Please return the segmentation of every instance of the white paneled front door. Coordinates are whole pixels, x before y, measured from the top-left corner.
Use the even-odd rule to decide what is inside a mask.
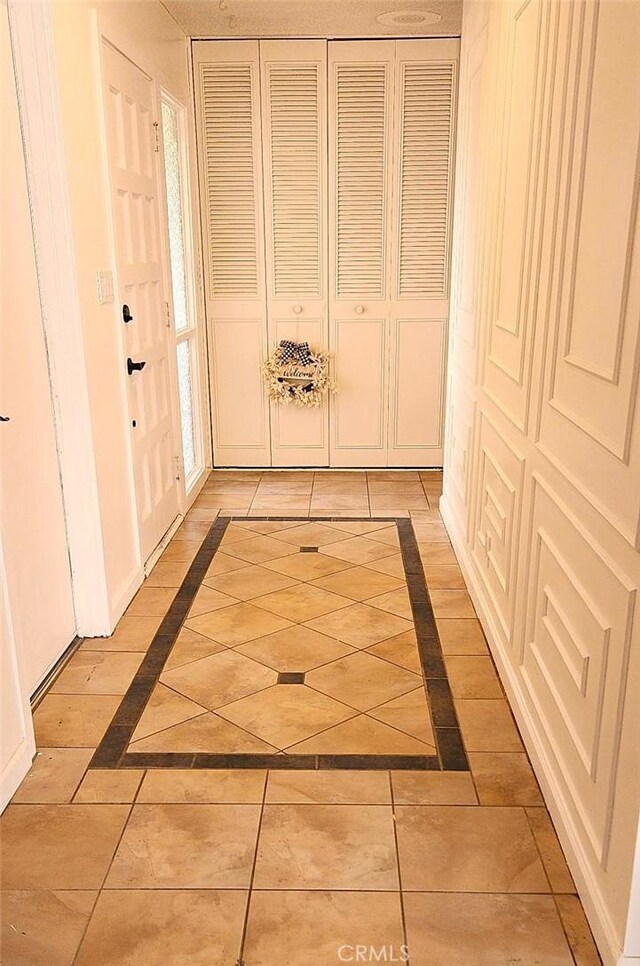
[[[171,387],[169,334],[163,281],[156,153],[157,128],[153,84],[149,77],[106,42],[103,46],[108,141],[117,251],[118,285],[124,331],[125,360],[140,538],[143,561],[148,558],[178,514],[179,496]]]

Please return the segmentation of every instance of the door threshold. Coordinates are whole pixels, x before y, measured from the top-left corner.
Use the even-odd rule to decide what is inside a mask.
[[[70,643],[37,687],[30,698],[31,711],[34,712],[39,704],[47,693],[70,659],[84,641],[84,638],[76,636]]]

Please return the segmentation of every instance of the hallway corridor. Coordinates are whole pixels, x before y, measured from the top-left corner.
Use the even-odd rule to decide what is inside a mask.
[[[414,966],[596,966],[600,961],[574,886],[438,511],[440,472],[215,472],[110,637],[83,640],[33,715],[39,754],[2,818],[2,950],[7,966],[206,964],[216,966],[336,966],[345,962],[409,962]]]

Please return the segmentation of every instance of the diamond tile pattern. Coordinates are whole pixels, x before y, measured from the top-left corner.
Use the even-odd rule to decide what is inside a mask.
[[[435,745],[395,523],[372,521],[302,521],[292,520],[237,520],[230,523],[129,745],[131,752],[367,754],[435,755]],[[282,683],[291,672],[304,675],[299,681]]]
[[[247,540],[243,540],[225,547],[226,553],[252,563],[259,563],[298,552],[298,548],[270,536],[258,535]]]
[[[307,584],[297,584],[296,586],[258,598],[254,601],[255,605],[294,622],[300,622],[335,611],[350,604],[349,599]]]
[[[328,615],[310,621],[305,625],[358,648],[366,647],[411,629],[410,621],[391,615],[365,604],[357,603]]]
[[[351,717],[355,714],[353,709],[304,685],[278,685],[219,709],[221,715],[250,732],[280,748],[285,748]]]
[[[361,564],[389,556],[396,552],[395,548],[362,536],[358,536],[323,546],[320,552],[337,558],[355,563]]]
[[[309,672],[306,680],[309,685],[362,711],[368,710],[399,695],[418,687],[421,682],[417,675],[365,653],[358,652],[323,667]]]

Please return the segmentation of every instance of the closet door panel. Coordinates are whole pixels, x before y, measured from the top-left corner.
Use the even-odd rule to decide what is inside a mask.
[[[339,466],[386,465],[388,336],[392,137],[393,123],[392,108],[395,41],[357,41],[329,43],[329,152],[330,280],[331,348],[340,391],[331,404],[331,464]]]
[[[254,378],[255,371],[259,373],[266,351],[264,319],[258,318],[216,319],[210,329],[212,336],[212,379],[213,385],[212,416],[217,458],[225,460],[222,465],[262,465],[270,443],[264,427],[268,414],[262,382]]]
[[[202,41],[193,44],[204,251],[207,322],[210,336],[214,461],[215,465],[269,465],[271,458],[268,408],[261,372],[267,346],[267,329],[265,287],[260,113],[259,47],[257,41]]]
[[[332,466],[383,466],[386,460],[387,386],[387,324],[385,318],[372,318],[362,322],[357,318],[342,317],[332,320],[331,341],[335,355],[335,373],[340,389],[331,401],[332,415]]]
[[[429,465],[442,465],[442,421],[444,405],[446,342],[446,315],[440,318],[430,319],[408,315],[394,319],[391,329],[389,452],[391,465],[404,466],[423,465],[427,460]],[[429,371],[429,378],[425,378],[425,370]]]
[[[317,409],[291,405],[273,405],[271,418],[273,464],[280,466],[326,466],[328,459],[328,400],[324,405]],[[326,318],[306,319],[296,321],[272,316],[269,321],[272,344],[277,345],[282,339],[300,342],[308,342],[311,347],[327,346]]]
[[[326,41],[260,41],[261,67],[268,331],[270,352],[284,337],[309,342],[312,348],[326,351],[328,343],[327,266],[327,174]],[[328,401],[319,411],[271,403],[272,465],[328,465]]]
[[[454,153],[453,148],[459,42],[431,40],[396,41],[394,100],[395,104],[393,209],[394,215],[390,295],[390,342],[392,347],[389,410],[390,414],[388,466],[442,466],[446,345],[449,307],[451,209]]]

